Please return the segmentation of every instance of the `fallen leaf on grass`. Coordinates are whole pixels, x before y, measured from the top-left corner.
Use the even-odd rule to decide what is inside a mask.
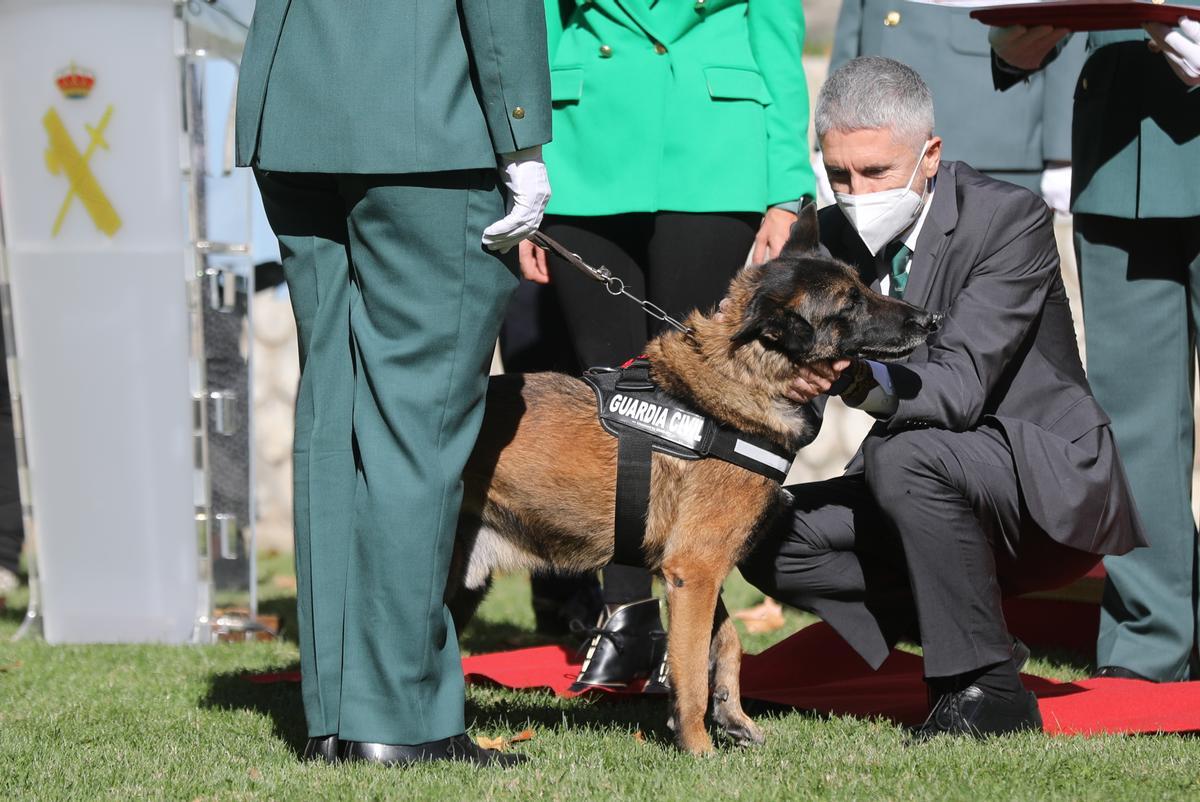
[[[16,670],[22,667],[22,663],[18,661],[10,664],[0,665],[0,673]]]
[[[501,751],[503,751],[513,744],[531,740],[535,735],[534,731],[529,728],[509,738],[506,738],[501,736],[492,738],[486,737],[480,737],[476,738],[477,745],[483,748]]]
[[[774,631],[781,628],[786,624],[781,605],[769,597],[758,605],[735,613],[732,616],[743,623],[749,633],[758,634]]]
[[[633,737],[637,742],[641,743],[645,743],[646,739],[642,731],[638,730],[633,733]]]
[[[261,774],[260,770],[256,767],[251,767],[248,772],[249,779],[257,781],[261,779]]]

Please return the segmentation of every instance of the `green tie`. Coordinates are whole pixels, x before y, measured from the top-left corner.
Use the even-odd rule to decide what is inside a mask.
[[[892,242],[885,251],[885,256],[890,261],[891,269],[891,278],[889,284],[889,296],[902,299],[908,278],[908,264],[913,251],[901,242]]]

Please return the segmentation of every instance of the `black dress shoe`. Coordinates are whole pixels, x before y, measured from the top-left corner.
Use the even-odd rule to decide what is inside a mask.
[[[662,629],[658,599],[652,598],[621,605],[606,616],[602,615],[600,625],[587,631],[591,637],[586,645],[587,651],[579,675],[569,690],[576,692],[592,687],[624,688],[636,681],[649,678],[660,666],[665,655],[666,632]]]
[[[302,754],[302,761],[321,761],[335,764],[338,760],[338,747],[339,743],[337,735],[330,735],[321,737],[309,738]]]
[[[1042,720],[1035,695],[1025,690],[1010,701],[987,693],[977,685],[972,684],[961,690],[949,692],[942,696],[916,735],[922,740],[945,734],[970,736],[981,739],[990,736],[1023,731],[1042,731]]]
[[[397,745],[341,740],[340,757],[343,761],[369,762],[392,766],[407,765],[414,763],[446,760],[466,762],[478,766],[490,766],[507,767],[526,762],[528,758],[522,755],[502,752],[478,746],[466,733],[417,745]]]
[[[1011,656],[1012,662],[1018,674],[1025,668],[1031,655],[1031,650],[1020,638],[1013,637],[1012,641]],[[930,711],[934,709],[943,692],[935,689],[933,685],[927,683],[927,701]]]
[[[1091,676],[1093,678],[1112,678],[1138,680],[1148,682],[1157,683],[1158,681],[1145,676],[1125,667],[1117,665],[1100,666]]]

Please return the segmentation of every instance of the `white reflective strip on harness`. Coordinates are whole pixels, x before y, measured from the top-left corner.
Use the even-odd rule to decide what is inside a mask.
[[[771,467],[778,471],[785,473],[790,469],[790,462],[766,450],[737,438],[734,447],[734,452]]]

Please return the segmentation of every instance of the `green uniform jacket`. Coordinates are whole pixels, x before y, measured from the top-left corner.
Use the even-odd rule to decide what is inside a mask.
[[[1146,34],[1140,30],[1093,32],[1087,38],[1088,57],[1076,87],[1074,107],[1072,212],[1131,219],[1192,217],[1200,215],[1200,88],[1189,88],[1175,75],[1162,55],[1148,51]],[[1020,80],[1019,76],[995,70],[996,84],[1001,89]],[[1200,7],[1200,0],[1177,0],[1183,4]]]
[[[242,61],[237,107],[237,164],[254,164],[266,170],[353,174],[410,173],[496,167],[496,155],[544,143],[550,139],[547,57],[541,32],[545,26],[540,3],[499,0],[354,0],[258,0]]]
[[[689,212],[764,211],[769,205],[816,193],[808,155],[808,92],[801,61],[805,26],[801,0],[555,0],[546,0],[551,58],[551,77],[555,139],[544,151],[554,192],[548,212],[569,215],[600,215],[667,210]]]
[[[1055,62],[1023,84],[1001,94],[993,90],[988,27],[969,17],[969,10],[930,6],[896,0],[844,0],[838,17],[830,73],[852,58],[869,55],[892,58],[914,68],[928,84],[935,102],[936,133],[944,139],[943,159],[963,161],[980,171],[1042,171],[1046,162],[1071,160],[1071,94],[1085,58],[1083,41],[1072,42]]]

